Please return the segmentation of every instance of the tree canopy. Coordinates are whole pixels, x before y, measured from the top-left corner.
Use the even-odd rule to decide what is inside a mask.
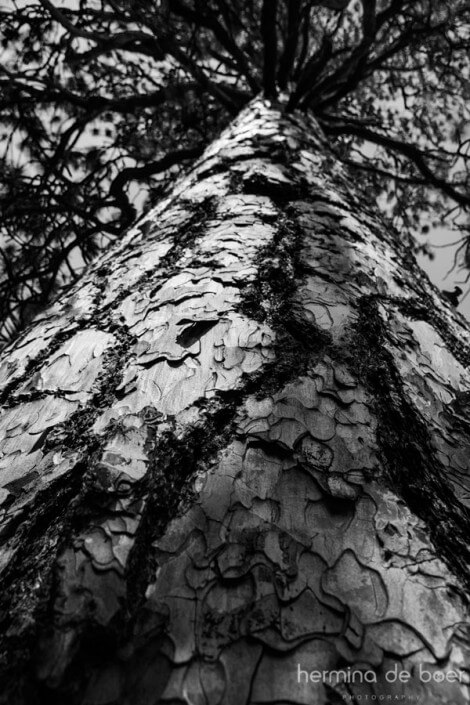
[[[248,101],[261,92],[273,100],[282,99],[288,110],[311,110],[331,139],[338,158],[356,167],[368,189],[384,202],[401,229],[415,231],[446,219],[462,232],[461,251],[468,251],[470,136],[465,128],[470,112],[470,6],[467,0],[248,0],[22,0],[4,0],[0,10],[2,30],[0,180],[0,296],[1,340],[6,341],[56,293],[77,277],[83,265],[161,195],[174,175],[193,161],[213,137]]]

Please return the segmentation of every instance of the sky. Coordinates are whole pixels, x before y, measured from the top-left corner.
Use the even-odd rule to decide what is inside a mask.
[[[470,320],[470,277],[468,282],[465,282],[466,276],[470,275],[470,272],[458,267],[452,269],[455,255],[458,245],[453,243],[457,243],[462,234],[451,232],[444,228],[436,228],[429,233],[423,241],[427,240],[433,248],[435,258],[431,261],[428,257],[422,256],[418,256],[418,261],[421,266],[428,274],[431,280],[439,289],[452,291],[455,286],[459,286],[463,290],[463,294],[457,310]]]

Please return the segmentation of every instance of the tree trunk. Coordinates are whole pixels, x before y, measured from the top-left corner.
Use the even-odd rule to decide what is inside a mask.
[[[0,376],[3,385],[1,427],[3,525],[1,555],[3,702],[96,705],[218,705],[339,703],[350,699],[462,704],[468,702],[468,549],[464,543],[469,525],[469,333],[467,323],[444,303],[414,261],[409,244],[373,212],[366,196],[338,164],[313,119],[257,99],[206,152],[186,179],[177,180],[172,193],[98,260],[75,287],[41,317],[4,355]]]

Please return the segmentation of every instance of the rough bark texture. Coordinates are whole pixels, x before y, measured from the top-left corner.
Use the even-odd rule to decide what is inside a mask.
[[[468,702],[469,639],[466,594],[468,588],[469,464],[470,337],[466,323],[445,304],[412,259],[409,246],[367,207],[367,199],[338,165],[313,120],[258,100],[242,113],[168,197],[98,261],[76,287],[51,309],[5,354],[0,369],[3,409],[0,419],[2,480],[1,613],[2,703],[246,705],[250,703],[339,703],[344,695],[415,697],[428,704]],[[373,669],[378,683],[298,683],[297,664],[304,669]],[[430,672],[456,670],[463,681],[425,683],[418,677],[420,664]],[[396,665],[414,674],[409,683],[386,683],[384,674]]]

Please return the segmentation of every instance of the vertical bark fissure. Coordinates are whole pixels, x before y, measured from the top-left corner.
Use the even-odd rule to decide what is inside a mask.
[[[386,351],[386,331],[374,297],[364,297],[361,303],[354,354],[362,377],[368,385],[375,400],[376,413],[379,420],[378,439],[389,478],[394,489],[429,528],[430,534],[438,553],[460,579],[467,591],[470,587],[470,549],[467,542],[470,531],[470,512],[458,503],[446,480],[446,467],[437,460],[431,447],[432,439],[424,420],[408,401],[403,390],[403,384],[391,354]]]

